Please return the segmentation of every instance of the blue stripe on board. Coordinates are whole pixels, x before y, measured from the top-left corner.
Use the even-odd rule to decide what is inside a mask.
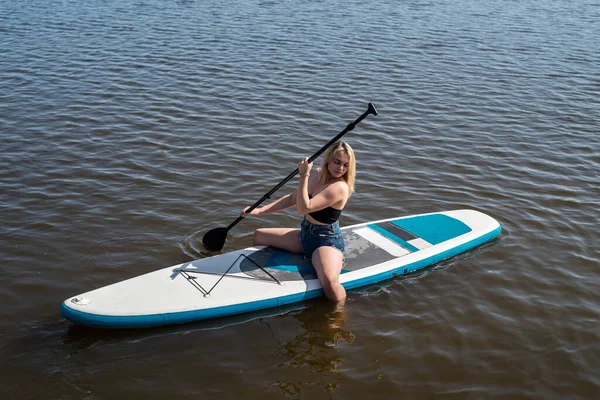
[[[303,264],[300,265],[292,264],[289,265],[265,265],[264,269],[265,268],[273,269],[282,271],[293,272],[304,274],[314,273],[316,277],[316,272],[311,264],[307,265]],[[343,274],[351,271],[349,270],[342,269],[340,273]]]
[[[434,245],[438,244],[447,240],[452,239],[466,233],[471,232],[471,228],[461,221],[443,214],[430,214],[426,215],[394,220],[390,221],[395,225]]]
[[[66,318],[72,321],[83,325],[110,328],[137,328],[184,323],[238,314],[267,308],[276,307],[313,298],[324,295],[322,289],[313,290],[277,298],[258,301],[209,309],[163,314],[157,314],[141,316],[110,316],[91,314],[72,309],[63,302],[61,306],[61,314]],[[481,245],[499,236],[502,230],[500,226],[493,231],[478,238],[446,251],[416,262],[385,272],[367,277],[344,283],[343,287],[347,290],[393,278],[399,275],[408,274],[464,252]]]
[[[299,263],[295,263],[294,259],[298,260],[298,255],[283,251],[276,251],[268,260],[264,266],[264,268],[268,268],[283,271],[300,273],[301,275],[310,274],[314,274],[316,277],[316,272],[310,259],[302,260],[306,262]],[[341,274],[347,273],[351,271],[342,269]]]
[[[297,273],[304,274],[314,273],[316,276],[316,272],[311,264],[273,264],[269,263],[263,267],[266,268],[273,269],[277,270]]]
[[[415,252],[419,250],[418,248],[410,244],[404,240],[390,232],[375,224],[369,224],[366,226],[381,234],[387,238],[399,244],[403,247],[411,251],[411,252]]]

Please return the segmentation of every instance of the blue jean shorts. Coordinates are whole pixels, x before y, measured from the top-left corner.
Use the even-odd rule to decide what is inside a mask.
[[[323,225],[313,224],[305,219],[304,219],[301,224],[300,236],[299,237],[302,248],[306,254],[311,255],[318,248],[324,246],[331,246],[343,253],[345,247],[342,233],[338,221],[333,224],[327,225]]]

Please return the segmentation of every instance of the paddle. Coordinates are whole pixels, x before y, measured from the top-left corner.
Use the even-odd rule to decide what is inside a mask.
[[[223,247],[225,243],[228,231],[241,221],[244,217],[240,216],[227,227],[216,228],[209,231],[203,237],[202,242],[205,248],[210,251],[220,251]],[[308,159],[311,163],[329,147],[348,132],[354,129],[354,127],[370,114],[377,115],[378,113],[376,109],[372,103],[368,103],[368,108],[363,114],[332,139],[318,151]],[[275,192],[295,176],[299,171],[297,167],[294,171],[267,193],[258,201],[245,211],[249,213],[270,197]]]

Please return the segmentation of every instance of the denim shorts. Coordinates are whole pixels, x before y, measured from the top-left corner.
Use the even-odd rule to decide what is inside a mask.
[[[299,239],[302,247],[306,254],[311,255],[318,248],[324,246],[330,246],[335,248],[342,252],[344,251],[344,239],[337,220],[334,224],[324,225],[313,224],[305,219],[302,221]]]

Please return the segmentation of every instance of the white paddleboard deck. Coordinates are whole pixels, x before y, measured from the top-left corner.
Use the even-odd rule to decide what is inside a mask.
[[[135,328],[183,323],[236,314],[288,304],[323,295],[323,291],[309,257],[269,247],[257,246],[172,266],[72,297],[62,303],[61,312],[65,318],[82,325],[112,328]],[[496,220],[480,212],[471,210],[456,210],[370,222],[342,228],[345,242],[344,265],[339,280],[347,290],[410,273],[462,253],[498,237],[502,228]]]

